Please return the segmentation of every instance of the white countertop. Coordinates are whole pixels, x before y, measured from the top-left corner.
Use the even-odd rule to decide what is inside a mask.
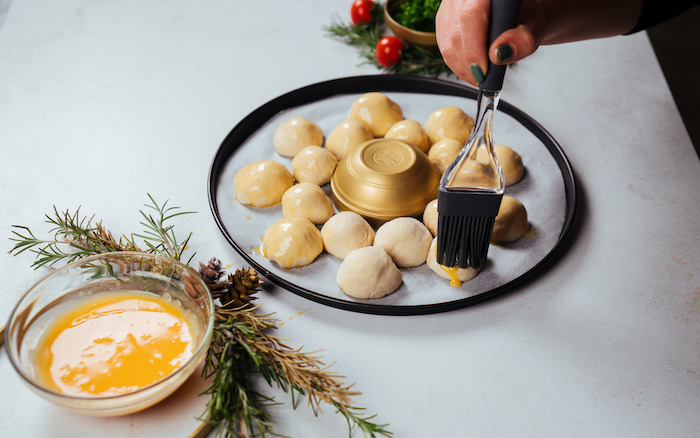
[[[354,400],[399,437],[696,436],[700,433],[700,164],[645,33],[630,36],[547,47],[508,71],[503,97],[542,124],[563,147],[576,173],[580,200],[573,232],[555,259],[533,279],[508,294],[478,305],[441,314],[400,317],[359,314],[317,304],[275,287],[260,294],[263,307],[285,323],[277,333],[307,351],[322,349],[325,360],[362,394]],[[39,1],[12,1],[0,29],[0,276],[6,281],[1,293],[0,321],[5,321],[18,298],[47,271],[30,269],[31,255],[10,256],[11,225],[26,225],[38,233],[49,231],[43,214],[80,208],[117,234],[141,231],[139,213],[148,195],[199,214],[180,217],[175,228],[181,232],[196,231],[190,243],[197,263],[216,256],[226,264],[242,263],[215,225],[207,200],[207,177],[211,161],[225,135],[248,113],[276,96],[305,85],[329,79],[378,72],[360,61],[355,49],[327,36],[323,29],[336,16],[346,21],[351,1],[262,2],[204,1]],[[203,384],[195,379],[165,403],[136,415],[110,419],[88,418],[63,412],[31,393],[12,369],[4,349],[0,351],[0,435],[5,436],[107,436],[187,436],[198,424],[192,417],[203,412],[205,399],[193,399]],[[329,407],[316,419],[303,404],[292,411],[287,394],[270,391],[286,405],[272,409],[276,432],[295,437],[346,437],[346,421]]]

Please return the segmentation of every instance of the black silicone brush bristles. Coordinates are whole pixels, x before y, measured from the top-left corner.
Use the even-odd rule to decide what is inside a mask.
[[[457,266],[463,268],[469,267],[480,269],[486,262],[491,237],[495,221],[502,198],[502,193],[461,190],[445,190],[442,186],[438,192],[438,207],[437,252],[436,257],[439,264],[450,267]]]

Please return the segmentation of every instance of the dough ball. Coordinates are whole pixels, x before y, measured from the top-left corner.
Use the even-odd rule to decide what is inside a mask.
[[[280,163],[270,160],[263,160],[248,164],[236,173],[234,180],[235,199],[242,204],[258,207],[264,207],[274,205],[280,202],[285,191],[293,185],[293,179],[292,175],[286,167]]]
[[[293,117],[281,123],[275,130],[273,137],[273,144],[277,152],[281,155],[287,157],[293,157],[306,147],[312,145],[319,146],[323,145],[323,133],[320,127],[313,122],[303,117]]]
[[[440,276],[449,280],[451,285],[454,286],[459,287],[462,283],[470,280],[476,276],[480,270],[469,266],[465,268],[457,267],[446,267],[438,263],[436,259],[437,243],[437,238],[434,238],[431,244],[426,261],[428,267]]]
[[[329,182],[339,160],[330,151],[318,146],[308,146],[300,151],[292,160],[292,170],[294,178],[300,183],[309,182],[321,186]]]
[[[437,199],[436,199],[427,204],[423,214],[423,222],[433,236],[437,235],[438,214],[437,207]]]
[[[289,269],[308,265],[324,250],[320,231],[307,218],[298,217],[281,219],[269,227],[264,234],[262,248],[263,254],[271,261],[275,262],[284,269]]]
[[[410,217],[400,217],[389,221],[380,226],[376,233],[373,245],[383,248],[392,258],[398,267],[412,267],[421,265],[425,262],[432,238],[432,234],[421,222],[414,218]]]
[[[427,131],[431,144],[435,144],[436,142],[445,138],[452,138],[464,145],[467,141],[474,124],[474,119],[465,113],[459,107],[445,107],[431,113],[425,125],[425,130]]]
[[[526,208],[518,199],[504,194],[495,222],[491,240],[492,243],[510,243],[516,241],[527,233],[529,229],[529,225]]]
[[[363,95],[354,101],[349,112],[348,119],[357,120],[361,121],[374,137],[383,137],[386,133],[394,124],[403,119],[403,114],[399,105],[383,94],[376,92],[370,92]]]
[[[408,143],[427,154],[430,148],[430,142],[427,133],[420,123],[414,120],[405,119],[398,122],[391,126],[384,136],[386,138],[401,140]]]
[[[367,299],[383,297],[395,291],[400,285],[402,281],[402,274],[386,251],[381,248],[373,246],[368,246],[351,251],[340,265],[336,278],[337,283],[345,294],[356,298]]]
[[[343,211],[330,218],[324,225],[321,230],[324,248],[327,252],[341,259],[345,259],[348,253],[356,249],[372,245],[375,237],[375,231],[363,217],[355,212],[347,211]]]
[[[521,156],[508,146],[500,144],[495,144],[494,148],[497,158],[502,168],[506,186],[507,186],[517,183],[522,177],[524,172],[524,168]]]
[[[445,169],[452,163],[465,144],[456,140],[448,138],[444,138],[433,144],[429,151],[428,156],[432,163],[437,167],[441,174],[444,173]]]
[[[346,120],[337,125],[329,135],[326,140],[326,149],[336,156],[337,160],[342,160],[352,149],[360,144],[373,139],[373,136],[361,121],[357,120]]]
[[[295,185],[288,189],[284,194],[282,198],[282,204],[283,214],[285,218],[298,217],[303,217],[315,224],[324,224],[334,213],[332,201],[318,185],[306,182]]]

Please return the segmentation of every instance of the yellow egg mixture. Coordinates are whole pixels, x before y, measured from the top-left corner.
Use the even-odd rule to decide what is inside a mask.
[[[35,361],[39,378],[48,386],[60,392],[76,395],[109,395],[129,392],[155,382],[171,373],[192,355],[192,332],[181,310],[171,303],[143,292],[131,291],[126,293],[104,294],[87,299],[52,322],[37,347]]]

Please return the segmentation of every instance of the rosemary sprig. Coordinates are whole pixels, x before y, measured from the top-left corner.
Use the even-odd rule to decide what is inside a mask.
[[[117,242],[111,232],[105,229],[100,221],[93,226],[91,218],[80,217],[80,207],[72,214],[67,210],[61,214],[54,206],[54,217],[46,215],[46,222],[54,226],[50,230],[54,235],[54,239],[41,239],[36,237],[28,227],[14,225],[12,232],[14,236],[10,240],[16,242],[14,246],[8,253],[16,255],[28,250],[36,254],[36,258],[31,267],[35,269],[45,265],[50,266],[61,260],[71,262],[92,255],[106,252],[119,251],[142,251],[133,240],[123,236]]]
[[[182,254],[186,249],[192,234],[191,232],[183,242],[179,243],[173,231],[173,225],[165,225],[165,222],[175,217],[194,212],[173,212],[180,207],[167,207],[168,200],[160,207],[150,194],[147,195],[153,204],[143,204],[148,208],[154,210],[157,214],[155,218],[151,215],[140,211],[145,221],[140,224],[146,227],[144,234],[135,234],[135,236],[142,238],[145,242],[151,252],[162,254],[174,259],[180,261]],[[194,256],[194,253],[188,261],[188,265]]]
[[[95,254],[117,251],[140,251],[161,254],[179,261],[186,248],[192,233],[182,243],[178,242],[173,230],[173,225],[166,225],[166,221],[183,214],[189,214],[193,212],[173,212],[177,207],[167,207],[168,200],[160,207],[149,193],[150,204],[144,204],[147,208],[155,210],[158,214],[154,217],[140,211],[146,222],[141,222],[146,228],[143,234],[134,234],[130,238],[123,235],[117,241],[109,230],[105,229],[101,222],[92,225],[93,217],[80,217],[80,207],[73,214],[68,210],[60,214],[54,206],[54,217],[46,215],[46,222],[54,226],[49,230],[54,235],[53,239],[38,239],[28,227],[14,225],[13,236],[10,240],[16,243],[9,253],[16,255],[28,250],[36,254],[36,259],[32,265],[35,269],[45,265],[52,265],[60,261],[71,262]],[[135,242],[134,236],[144,239],[147,249],[143,251]]]
[[[306,397],[308,403],[316,415],[322,412],[321,404],[332,406],[347,419],[350,431],[356,427],[369,437],[391,436],[385,425],[376,424],[370,421],[373,417],[361,417],[362,409],[354,407],[351,397],[360,394],[351,389],[352,385],[345,385],[337,374],[329,370],[317,356],[290,348],[279,338],[263,332],[268,329],[277,328],[277,320],[267,315],[255,314],[257,307],[217,310],[217,327],[215,331],[213,345],[206,358],[204,372],[206,377],[216,376],[206,393],[212,394],[208,407],[209,421],[216,425],[220,434],[227,437],[265,437],[272,431],[269,418],[260,407],[274,400],[252,390],[240,391],[241,382],[249,379],[251,373],[259,373],[270,386],[275,386],[291,394],[294,406],[295,393]],[[231,367],[232,361],[238,364],[235,371],[244,373],[237,378]]]
[[[364,60],[362,64],[371,64],[386,73],[429,76],[436,77],[442,74],[449,76],[453,75],[452,71],[448,68],[439,52],[435,50],[428,50],[405,41],[401,54],[401,59],[394,65],[390,67],[383,66],[377,62],[375,55],[375,48],[377,43],[386,34],[386,26],[384,22],[383,10],[378,1],[372,13],[372,20],[368,23],[362,23],[354,25],[343,22],[337,18],[332,21],[331,25],[325,27],[325,31],[333,37],[358,48],[360,57]]]

